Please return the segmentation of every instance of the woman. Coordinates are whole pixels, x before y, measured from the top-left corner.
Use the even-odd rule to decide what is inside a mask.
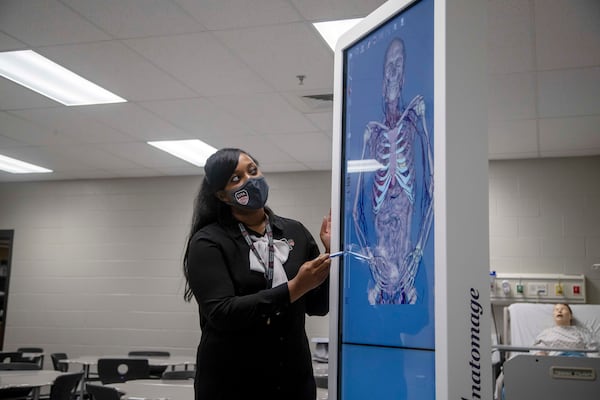
[[[283,399],[314,400],[316,395],[310,350],[305,331],[305,315],[326,315],[329,305],[328,282],[329,267],[330,219],[324,217],[320,235],[327,253],[321,254],[312,236],[301,223],[275,215],[266,205],[268,186],[255,160],[241,149],[221,149],[207,160],[204,179],[196,200],[193,220],[184,261],[184,271],[187,282],[185,298],[188,302],[194,296],[198,304],[202,334],[197,355],[197,370],[195,382],[195,396],[197,400],[230,399]]]
[[[537,347],[555,348],[558,351],[536,351],[535,354],[544,355],[557,355],[580,356],[585,356],[587,353],[576,350],[585,350],[594,349],[595,345],[589,331],[583,327],[573,325],[573,317],[571,307],[567,304],[560,303],[555,305],[553,311],[554,327],[545,329],[537,336],[533,345]],[[570,352],[568,349],[574,349]]]

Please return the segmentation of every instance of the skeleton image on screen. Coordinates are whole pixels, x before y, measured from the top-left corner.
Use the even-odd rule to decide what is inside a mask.
[[[353,220],[358,242],[359,251],[368,261],[372,279],[368,289],[369,304],[416,304],[419,294],[415,286],[415,278],[420,265],[424,247],[429,237],[433,216],[433,161],[430,140],[425,121],[425,102],[423,96],[417,95],[405,105],[402,96],[406,55],[403,39],[395,37],[389,45],[385,54],[383,69],[383,118],[381,122],[371,121],[366,124],[363,140],[362,160],[374,160],[378,163],[375,172],[358,172],[353,209]]]

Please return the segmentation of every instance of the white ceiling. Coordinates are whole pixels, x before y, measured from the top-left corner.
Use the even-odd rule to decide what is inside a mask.
[[[53,174],[18,175],[0,172],[0,181],[112,178],[199,174],[201,170],[145,144],[149,140],[200,138],[217,148],[227,146],[245,148],[259,160],[265,172],[324,170],[331,168],[331,107],[302,102],[301,95],[332,93],[333,54],[312,26],[312,22],[366,16],[384,1],[380,0],[0,0],[0,51],[31,49],[127,99],[128,103],[68,108],[0,77],[0,153],[55,170]],[[591,155],[600,153],[600,0],[489,0],[489,159]],[[296,75],[306,75],[302,86]]]

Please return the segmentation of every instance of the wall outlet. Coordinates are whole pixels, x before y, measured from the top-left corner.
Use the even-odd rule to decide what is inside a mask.
[[[524,293],[524,286],[522,284],[518,284],[517,283],[516,288],[517,293],[522,294]]]
[[[528,286],[528,293],[532,296],[547,296],[548,292],[547,285],[543,283],[529,283]]]
[[[563,295],[563,288],[562,284],[555,284],[555,294],[558,295]]]
[[[600,263],[596,263],[598,264],[594,264],[591,266],[591,270],[598,271],[596,270],[600,270]]]

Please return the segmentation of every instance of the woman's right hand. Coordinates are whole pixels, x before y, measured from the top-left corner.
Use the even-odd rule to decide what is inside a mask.
[[[290,295],[290,302],[294,302],[306,293],[322,284],[326,279],[329,274],[331,262],[331,260],[328,253],[324,253],[312,260],[305,262],[300,268],[297,275],[293,279],[288,282],[288,288]]]

